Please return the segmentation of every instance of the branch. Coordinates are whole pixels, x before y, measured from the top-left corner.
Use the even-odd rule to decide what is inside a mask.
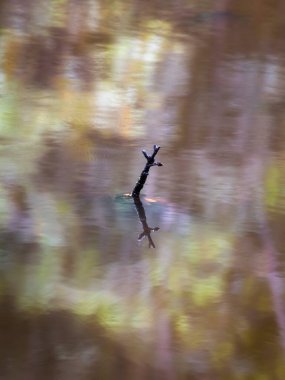
[[[160,146],[156,145],[153,146],[153,151],[152,155],[148,155],[146,151],[142,149],[142,152],[147,161],[147,162],[132,192],[132,196],[135,197],[139,197],[140,192],[142,189],[146,181],[149,171],[152,166],[163,166],[162,163],[158,162],[155,161],[155,157],[158,152],[160,148]]]

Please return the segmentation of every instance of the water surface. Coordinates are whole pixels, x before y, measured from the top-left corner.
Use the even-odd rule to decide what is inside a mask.
[[[4,380],[80,379],[183,380],[189,379],[234,380],[283,380],[285,376],[284,233],[285,212],[284,53],[283,44],[285,33],[282,3],[234,1],[203,2],[183,1],[20,1],[1,2],[0,83],[0,331],[0,374]],[[141,198],[143,209],[138,210],[132,199],[121,195],[131,192],[145,163],[141,150],[152,151],[153,143],[162,146],[157,158],[165,166],[152,168]],[[145,224],[152,229],[150,237],[143,235]]]

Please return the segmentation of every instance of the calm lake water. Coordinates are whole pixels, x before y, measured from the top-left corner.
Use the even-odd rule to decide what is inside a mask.
[[[284,380],[285,374],[285,73],[284,67],[285,7],[281,1],[214,1],[110,0],[58,1],[14,0],[0,3],[0,379],[8,380]],[[152,152],[154,143],[162,146],[156,157],[164,165],[152,167],[139,203],[124,195],[131,192],[146,162],[141,150]]]

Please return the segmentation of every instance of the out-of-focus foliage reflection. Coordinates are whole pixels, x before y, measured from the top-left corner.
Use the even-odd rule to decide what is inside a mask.
[[[285,379],[284,231],[285,213],[284,52],[283,43],[285,35],[284,5],[281,1],[259,0],[250,1],[142,0],[15,0],[0,2],[0,342],[0,377],[6,380],[81,379],[184,380],[188,379],[235,380]],[[141,148],[151,148],[153,144],[161,145],[160,157],[165,167],[152,169],[142,199],[149,226],[160,228],[151,234],[157,249],[148,249],[148,241],[137,242],[142,227],[134,203],[122,194],[131,191],[144,164]]]

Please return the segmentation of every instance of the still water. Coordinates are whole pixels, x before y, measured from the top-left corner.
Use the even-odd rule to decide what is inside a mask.
[[[281,2],[259,1],[164,1],[73,1],[13,1],[0,4],[1,41],[0,45],[0,378],[4,380],[189,380],[283,380],[285,376],[285,250],[284,235],[285,213],[285,135],[284,6]],[[142,148],[151,154],[154,143],[162,146],[156,158],[164,165],[152,167],[139,204],[122,194],[131,192],[145,164]]]

